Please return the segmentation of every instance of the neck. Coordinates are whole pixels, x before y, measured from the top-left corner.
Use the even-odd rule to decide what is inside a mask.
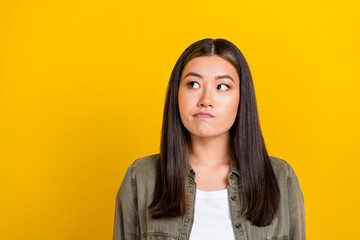
[[[206,137],[201,137],[190,134],[191,140],[191,144],[189,153],[190,159],[192,165],[196,165],[209,166],[209,167],[214,166],[225,164],[230,164],[231,154],[230,147],[230,135],[228,131],[227,133],[214,137],[204,138]]]

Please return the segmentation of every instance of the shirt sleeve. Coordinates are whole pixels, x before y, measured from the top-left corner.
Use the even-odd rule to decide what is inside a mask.
[[[289,234],[290,240],[302,240],[306,239],[305,232],[305,218],[304,203],[304,199],[302,191],[300,187],[298,179],[294,171],[289,164],[290,169],[290,173],[287,181],[288,187],[288,200],[290,219],[290,229]]]
[[[131,240],[136,239],[137,217],[137,199],[135,177],[135,168],[133,163],[127,170],[124,177],[116,196],[115,212],[114,221],[113,236],[113,240]]]

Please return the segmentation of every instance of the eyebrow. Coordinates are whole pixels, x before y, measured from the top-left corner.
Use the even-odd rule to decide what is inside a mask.
[[[234,82],[235,83],[232,77],[226,74],[222,75],[220,75],[215,77],[216,81],[218,79],[228,78]],[[189,72],[184,78],[184,79],[188,76],[193,76],[198,77],[202,79],[203,79],[203,76],[197,73],[193,72]]]

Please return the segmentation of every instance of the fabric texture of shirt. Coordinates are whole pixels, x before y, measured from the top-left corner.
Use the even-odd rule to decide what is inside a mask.
[[[212,191],[204,191],[196,188],[195,203],[195,207],[194,220],[192,228],[190,234],[190,240],[235,240],[235,236],[233,231],[228,200],[228,196],[227,189],[218,190]]]
[[[156,180],[156,164],[159,160],[160,154],[155,154],[137,159],[128,167],[122,182],[116,196],[113,235],[113,240],[189,240],[190,235],[194,222],[196,190],[195,173],[191,165],[190,159],[188,159],[189,165],[188,173],[186,183],[186,189],[188,208],[187,214],[183,216],[155,219],[151,218],[148,208],[152,201]],[[242,200],[237,190],[241,180],[240,171],[234,158],[231,159],[231,170],[228,176],[228,180],[229,184],[227,190],[231,224],[236,240],[254,239],[257,240],[296,240],[305,239],[305,220],[304,201],[303,194],[296,175],[291,166],[286,161],[276,157],[270,156],[271,163],[279,186],[281,198],[278,212],[275,218],[271,224],[265,227],[257,227],[241,215]]]

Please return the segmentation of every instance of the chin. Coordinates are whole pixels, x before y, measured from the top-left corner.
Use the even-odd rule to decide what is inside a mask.
[[[196,137],[201,137],[206,138],[215,137],[219,135],[220,134],[216,134],[209,132],[195,132],[197,133],[192,132],[190,133]]]

